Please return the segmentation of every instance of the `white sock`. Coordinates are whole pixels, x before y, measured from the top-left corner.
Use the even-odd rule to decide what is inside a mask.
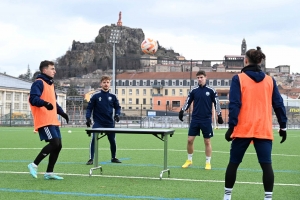
[[[225,189],[224,197],[223,200],[231,200],[231,198],[232,188],[226,188],[225,186],[224,190]]]
[[[264,200],[272,200],[272,193],[274,192],[265,192],[265,195]]]
[[[207,157],[206,155],[206,163],[210,163],[211,157]]]
[[[32,163],[31,164],[32,166],[36,168],[38,167],[36,164]]]
[[[188,160],[192,161],[192,158],[193,154],[188,154]]]
[[[52,172],[47,172],[44,174],[48,175],[52,175],[54,173]]]

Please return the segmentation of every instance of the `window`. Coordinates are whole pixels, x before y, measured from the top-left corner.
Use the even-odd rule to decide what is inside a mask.
[[[187,83],[187,86],[191,85],[190,84],[189,80]]]
[[[6,93],[6,100],[11,100],[11,98],[12,94],[10,93]]]
[[[181,87],[183,84],[183,82],[181,80],[179,84]]]
[[[10,109],[11,103],[6,103],[5,106],[6,109]]]
[[[217,86],[220,86],[221,85],[221,81],[219,79],[217,82]]]
[[[187,96],[189,94],[190,90],[188,88],[187,91]]]
[[[136,104],[139,104],[139,99],[137,98],[136,100]]]
[[[122,98],[122,104],[125,104],[125,100],[126,99]]]
[[[132,98],[129,98],[129,104],[132,104]]]
[[[136,81],[136,86],[139,86],[140,81]]]
[[[132,85],[132,81],[130,81],[129,84],[130,87]]]
[[[209,85],[212,86],[213,84],[213,80],[209,80]]]
[[[179,91],[180,96],[181,95],[183,95],[182,90],[181,88]]]
[[[136,89],[136,95],[139,95],[139,89]]]
[[[169,101],[166,101],[166,105],[169,106],[170,105]]]
[[[172,101],[172,107],[180,107],[180,101]]]
[[[152,98],[150,98],[150,104],[152,104]]]
[[[125,89],[122,89],[122,95],[125,95]]]
[[[143,98],[143,104],[146,104],[146,98]]]
[[[123,86],[125,86],[125,82],[123,80],[122,85]]]
[[[168,95],[168,89],[165,89],[165,95]]]
[[[20,108],[19,103],[14,103],[14,109],[19,110]]]
[[[143,89],[143,94],[145,97],[146,93],[146,89]]]
[[[228,80],[225,80],[225,86],[228,86],[229,85]]]
[[[143,83],[143,86],[147,86],[145,85],[147,84],[145,80]]]
[[[26,110],[28,109],[28,103],[23,103],[23,109]]]
[[[150,94],[153,94],[153,90],[151,88],[150,90]]]
[[[115,92],[116,96],[118,93],[118,89],[116,89]]]
[[[159,106],[161,102],[159,101],[157,102],[158,106]]]
[[[129,89],[129,95],[132,95],[132,89]]]
[[[175,80],[174,82],[173,80],[172,85],[175,86],[176,84]]]
[[[136,107],[136,110],[140,109],[138,108],[140,107]]]
[[[172,94],[174,97],[175,93],[175,89],[172,89]]]
[[[132,109],[132,107],[128,107],[128,109]]]
[[[20,93],[15,93],[14,100],[16,101],[20,101]]]

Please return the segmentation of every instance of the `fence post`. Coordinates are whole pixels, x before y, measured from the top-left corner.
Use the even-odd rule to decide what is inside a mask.
[[[141,105],[140,110],[141,108],[140,117],[140,128],[142,128],[142,104],[139,105]]]
[[[12,103],[10,103],[10,128],[12,125]]]

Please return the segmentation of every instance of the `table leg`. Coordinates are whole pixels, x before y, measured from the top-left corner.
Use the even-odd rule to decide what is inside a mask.
[[[168,177],[170,177],[170,171],[171,170],[167,169],[167,161],[168,145],[168,135],[166,135],[168,134],[164,135],[164,170],[161,171],[160,175],[160,179],[162,179],[163,173],[168,172]]]
[[[94,167],[90,169],[89,176],[93,175],[92,174],[92,171],[98,169],[100,169],[100,174],[102,174],[102,167],[98,165],[99,161],[98,163],[98,139],[99,133],[93,133],[94,135],[94,154],[95,152],[94,159]]]

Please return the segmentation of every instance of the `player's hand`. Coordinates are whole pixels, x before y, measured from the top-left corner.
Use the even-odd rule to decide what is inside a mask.
[[[228,128],[227,132],[225,134],[225,138],[228,142],[231,141],[232,141],[231,135],[232,135],[234,128]]]
[[[120,121],[118,120],[120,120],[118,115],[115,115],[114,118],[115,121],[118,122]]]
[[[68,125],[69,119],[69,118],[67,114],[65,113],[61,114],[61,115],[66,121]]]
[[[43,106],[48,110],[53,110],[53,105],[50,103],[45,101]]]
[[[223,124],[224,122],[222,118],[222,117],[221,113],[219,116],[218,114],[218,119],[217,120],[218,124]]]
[[[179,120],[183,121],[183,115],[184,111],[182,110],[180,110],[179,115]]]
[[[86,123],[87,127],[90,127],[92,123],[92,122],[90,118],[85,119],[87,120]]]
[[[283,143],[286,139],[287,135],[286,130],[284,130],[280,129],[279,132],[279,136],[283,138],[282,139],[280,143]]]

